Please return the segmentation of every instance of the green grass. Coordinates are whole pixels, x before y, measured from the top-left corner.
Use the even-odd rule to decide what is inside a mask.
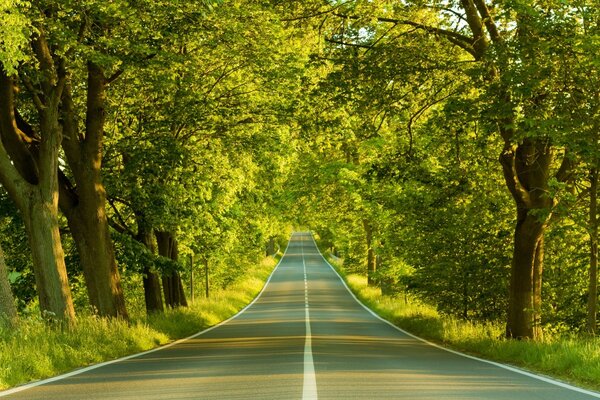
[[[250,302],[259,293],[272,270],[275,262],[272,258],[268,258],[260,265],[252,269],[242,278],[223,290],[213,290],[209,299],[197,299],[190,307],[169,310],[164,313],[147,317],[134,317],[129,324],[123,321],[98,318],[91,316],[79,317],[75,326],[71,328],[50,327],[39,318],[20,318],[13,327],[0,323],[0,390],[28,382],[53,376],[81,367],[151,349],[188,336],[231,317]]]
[[[491,324],[475,323],[440,314],[435,308],[408,296],[391,297],[382,295],[380,289],[368,287],[366,277],[354,274],[346,275],[341,273],[350,288],[361,301],[381,316],[410,333],[439,344],[469,354],[519,367],[554,377],[567,382],[595,390],[600,390],[600,338],[546,335],[543,341],[536,342],[528,341],[507,340],[502,337],[503,329],[501,324]]]

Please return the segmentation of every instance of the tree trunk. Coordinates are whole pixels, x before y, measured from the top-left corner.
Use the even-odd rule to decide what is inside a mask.
[[[539,340],[543,339],[543,332],[541,323],[542,307],[542,280],[543,272],[544,250],[544,237],[542,232],[542,235],[539,239],[536,248],[533,273],[533,294],[532,298],[533,306],[533,338]],[[545,229],[545,226],[542,231]]]
[[[7,319],[9,321],[13,321],[17,316],[17,312],[13,296],[8,278],[8,269],[6,265],[4,256],[2,248],[0,246],[0,321],[3,319]]]
[[[537,260],[537,248],[541,238],[541,227],[537,217],[522,212],[517,222],[514,238],[514,247],[511,274],[509,297],[509,305],[506,334],[510,338],[534,338],[534,265],[537,261],[539,265],[543,260]],[[541,284],[541,279],[537,279]]]
[[[187,302],[183,288],[181,277],[178,271],[168,271],[162,275],[163,289],[165,298],[165,302],[168,307],[173,308],[183,306],[187,306]],[[171,232],[162,232],[156,231],[155,234],[157,241],[159,255],[166,257],[176,262],[178,259],[178,251],[177,242],[173,233]]]
[[[148,314],[150,314],[164,311],[163,301],[161,291],[160,280],[158,274],[146,265],[143,270],[143,282],[146,310]],[[155,247],[153,239],[153,234],[152,230],[139,215],[137,216],[138,226],[138,235],[136,239],[141,243],[143,243],[152,254],[155,254]]]
[[[46,96],[46,106],[37,108],[41,137],[34,157],[25,143],[28,138],[18,127],[15,114],[14,91],[14,82],[0,69],[0,133],[2,137],[2,146],[0,146],[0,179],[10,196],[22,213],[32,253],[33,266],[40,306],[40,310],[45,318],[61,320],[71,324],[75,320],[75,316],[59,231],[58,216],[58,156],[62,135],[58,120],[58,106],[63,81],[44,81],[42,85]],[[41,33],[35,45],[40,48],[40,52],[46,54],[48,50]],[[35,165],[24,165],[32,162]],[[24,152],[30,152],[28,157]]]
[[[103,133],[105,114],[104,110],[106,99],[106,80],[101,69],[93,63],[89,63],[86,111],[85,137],[78,135],[78,126],[75,120],[75,111],[68,84],[63,95],[63,115],[66,137],[62,144],[69,165],[73,174],[75,185],[71,185],[65,176],[62,175],[61,208],[67,219],[79,253],[88,293],[92,307],[100,316],[128,318],[123,291],[121,285],[106,213],[106,195],[101,175]]]
[[[267,247],[266,256],[274,256],[276,252],[275,249],[275,237],[270,237],[268,242]]]
[[[372,227],[370,223],[367,219],[363,219],[363,223],[365,231],[366,236],[367,252],[367,271],[368,285],[375,285],[376,261],[375,254],[372,246],[373,242]]]
[[[598,280],[597,276],[598,264],[598,227],[597,204],[598,178],[598,171],[595,167],[590,170],[590,195],[589,218],[590,246],[590,257],[589,280],[588,290],[587,313],[587,322],[586,326],[589,333],[595,335],[597,322],[598,294]]]
[[[192,303],[194,303],[194,284],[195,286],[194,279],[194,258],[192,253],[190,256],[190,298]]]
[[[205,257],[204,262],[205,284],[205,296],[208,300],[210,292],[209,279],[209,259]]]
[[[546,139],[526,139],[516,147],[507,143],[500,158],[507,186],[517,205],[517,221],[514,234],[513,259],[512,259],[506,331],[507,338],[526,338],[537,339],[541,338],[541,293],[544,250],[543,245],[544,235],[552,204],[548,189],[548,184],[550,165],[553,157],[551,147]]]
[[[91,307],[95,313],[103,317],[112,317],[128,319],[128,314],[126,308],[123,291],[120,282],[120,275],[117,267],[112,240],[108,230],[108,223],[104,208],[103,201],[87,201],[81,200],[77,208],[66,213],[69,226],[79,254]],[[95,212],[85,210],[91,204],[95,203]],[[82,189],[80,199],[86,196],[85,189]]]
[[[60,320],[73,321],[75,315],[67,276],[63,250],[61,245],[58,221],[58,208],[54,205],[43,202],[38,198],[30,201],[30,207],[25,213],[25,223],[28,234],[32,255],[36,285],[40,304],[40,309],[43,315],[52,319],[56,318]]]

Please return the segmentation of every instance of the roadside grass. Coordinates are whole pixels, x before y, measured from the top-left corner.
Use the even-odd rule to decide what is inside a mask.
[[[133,315],[129,324],[121,320],[112,320],[88,316],[79,316],[76,325],[70,328],[62,328],[58,326],[49,326],[38,317],[21,318],[11,326],[0,321],[0,391],[20,384],[53,376],[78,368],[148,350],[191,335],[216,324],[234,315],[253,300],[263,287],[275,264],[274,258],[265,258],[261,264],[249,269],[245,275],[225,289],[212,291],[210,298],[197,299],[189,307],[180,308],[149,316]]]
[[[382,295],[379,289],[368,286],[366,277],[354,274],[345,275],[341,267],[332,262],[357,297],[367,306],[384,318],[401,328],[419,337],[464,353],[507,364],[552,377],[576,385],[585,387],[596,391],[600,390],[600,338],[569,335],[545,335],[543,342],[508,340],[503,338],[503,324],[488,324],[471,322],[438,313],[435,308],[408,296],[393,297]]]

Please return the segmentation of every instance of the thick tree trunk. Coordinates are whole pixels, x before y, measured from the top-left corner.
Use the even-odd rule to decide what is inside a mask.
[[[509,308],[507,318],[506,336],[512,338],[535,338],[534,321],[536,317],[534,300],[535,286],[541,285],[541,278],[538,273],[537,281],[534,286],[534,264],[540,265],[543,261],[538,259],[538,246],[541,240],[542,227],[536,216],[532,216],[528,213],[522,212],[517,222],[515,232],[509,296]]]
[[[67,275],[66,268],[59,230],[57,202],[43,199],[40,193],[34,190],[30,199],[28,209],[24,210],[24,218],[31,248],[36,285],[42,314],[50,319],[66,320],[68,323],[74,320],[75,314]]]
[[[17,312],[15,304],[14,299],[8,279],[8,269],[6,265],[4,256],[2,248],[0,246],[0,320],[5,319],[9,321],[13,321],[17,316]]]
[[[552,204],[548,189],[549,172],[552,159],[552,151],[547,139],[526,139],[515,148],[507,144],[500,158],[507,186],[516,202],[517,210],[517,221],[514,234],[514,242],[507,317],[506,334],[508,338],[526,338],[537,339],[541,338],[541,292],[544,250],[543,252],[544,235]]]
[[[67,138],[62,144],[74,177],[76,190],[74,190],[64,176],[61,194],[61,208],[67,219],[78,250],[89,296],[91,305],[98,315],[107,317],[128,318],[123,291],[121,285],[106,213],[106,193],[101,179],[102,143],[105,114],[104,110],[106,99],[106,80],[100,68],[91,63],[88,66],[87,108],[86,117],[86,134],[84,139],[77,134],[77,126],[69,86],[67,85],[63,99],[64,105],[63,109],[65,130]]]
[[[148,314],[150,314],[164,311],[163,301],[161,291],[160,280],[158,274],[146,265],[143,270],[143,282],[146,310]],[[148,227],[146,223],[138,216],[138,235],[137,240],[145,245],[151,253],[155,254],[155,248],[152,229]]]
[[[81,200],[77,208],[66,212],[68,223],[79,254],[91,307],[100,316],[128,319],[124,296],[120,281],[120,277],[116,262],[112,240],[108,230],[108,223],[102,200],[98,199],[85,201]],[[95,203],[94,212],[85,209],[91,204]],[[80,192],[80,199],[87,194],[83,188]]]
[[[163,274],[162,279],[165,302],[168,307],[173,308],[188,305],[183,288],[181,277],[178,271],[170,271]],[[178,261],[178,251],[177,242],[173,233],[171,232],[162,232],[156,231],[155,233],[157,241],[159,255],[166,257],[174,261]]]
[[[376,283],[375,275],[376,271],[376,259],[375,254],[373,248],[373,231],[372,227],[370,223],[367,219],[363,219],[363,223],[365,231],[367,248],[367,271],[368,285],[375,285]]]
[[[588,287],[587,316],[587,331],[592,334],[596,334],[597,324],[598,294],[598,279],[597,275],[598,269],[598,222],[597,209],[598,171],[595,167],[590,170],[590,195],[589,218],[590,250],[589,282]]]
[[[73,323],[75,316],[66,270],[58,223],[58,154],[62,137],[58,119],[58,107],[63,81],[61,76],[43,81],[42,85],[47,103],[42,107],[38,98],[37,107],[41,137],[34,156],[25,144],[29,138],[18,128],[15,114],[14,87],[13,80],[0,69],[0,132],[3,144],[0,148],[0,179],[10,196],[22,213],[32,253],[34,271],[41,312],[45,318]],[[50,54],[41,32],[34,45],[41,58]]]

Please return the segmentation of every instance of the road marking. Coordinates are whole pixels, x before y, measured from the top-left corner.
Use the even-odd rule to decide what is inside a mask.
[[[317,392],[316,379],[314,365],[312,350],[312,336],[310,322],[310,317],[308,297],[308,285],[306,265],[304,257],[303,243],[301,240],[302,248],[302,261],[304,274],[305,296],[305,321],[306,331],[304,353],[304,370],[303,391],[302,400],[318,400]]]
[[[557,386],[597,398],[600,398],[600,393],[577,387],[564,382],[559,381],[549,377],[539,375],[508,365],[476,357],[443,347],[427,340],[412,334],[400,328],[377,314],[358,299],[348,286],[344,280],[331,264],[327,260],[320,251],[313,236],[311,235],[314,245],[317,251],[324,261],[338,277],[343,285],[356,302],[376,318],[380,320],[398,331],[408,336],[441,350],[452,353],[456,355],[474,360],[498,367],[519,374],[548,383]]]
[[[267,287],[276,271],[284,258],[289,248],[292,238],[290,239],[283,254],[279,261],[271,273],[262,289],[250,303],[236,314],[229,318],[215,325],[190,336],[170,343],[163,346],[139,353],[96,364],[63,374],[42,380],[26,384],[10,389],[4,391],[0,391],[0,397],[4,397],[13,394],[32,388],[46,384],[58,381],[87,372],[98,368],[139,357],[148,354],[163,350],[200,336],[225,324],[238,317],[254,304],[261,296]]]

